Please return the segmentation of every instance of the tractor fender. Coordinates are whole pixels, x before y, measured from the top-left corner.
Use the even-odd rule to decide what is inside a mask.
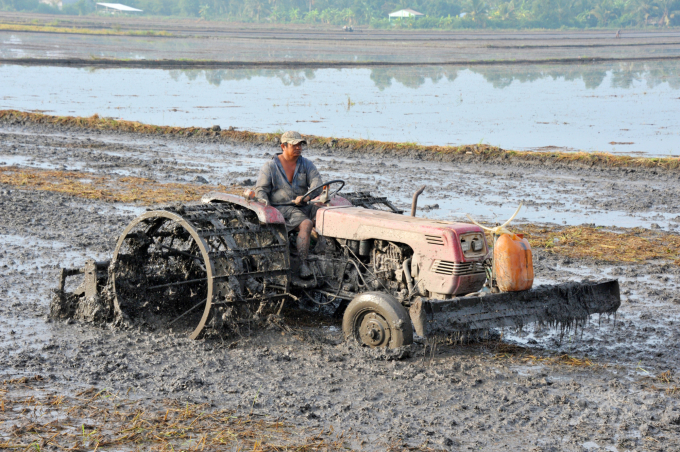
[[[218,192],[209,192],[202,197],[201,201],[206,204],[211,203],[217,203],[222,202],[236,204],[240,205],[256,213],[257,216],[260,222],[266,224],[285,224],[285,220],[282,214],[274,207],[265,205],[254,200],[247,200],[242,196],[233,194]]]

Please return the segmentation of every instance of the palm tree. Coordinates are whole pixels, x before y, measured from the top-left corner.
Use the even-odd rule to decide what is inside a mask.
[[[330,24],[331,21],[334,15],[333,11],[329,8],[323,10],[320,14],[320,18],[322,22],[323,23]]]
[[[607,2],[602,2],[596,5],[596,7],[590,11],[590,14],[598,19],[598,24],[606,26],[610,19],[615,19],[616,17],[613,11],[612,6],[610,2],[606,1]]]
[[[494,16],[495,16],[502,21],[507,21],[515,19],[515,10],[514,1],[499,4],[497,8],[494,12]]]
[[[485,22],[488,9],[487,3],[482,0],[470,0],[467,5],[464,12],[476,23],[481,23]]]
[[[570,21],[574,14],[573,15],[574,0],[555,0],[553,13],[559,25],[563,25]]]
[[[680,10],[675,10],[674,8],[675,0],[656,0],[654,3],[660,16],[659,23],[665,25],[666,27],[670,26],[670,22],[672,18],[674,18],[676,14],[680,14]]]
[[[341,15],[342,13],[342,19],[347,20],[349,25],[352,25],[352,20],[353,20],[355,16],[354,11],[351,10],[353,9],[347,8],[343,10],[342,9]]]
[[[359,2],[355,3],[354,14],[355,19],[359,22],[365,23],[369,23],[371,19],[371,13],[369,8],[365,2]]]
[[[260,20],[260,15],[266,8],[264,4],[263,0],[247,0],[244,4],[244,13],[248,14],[250,17],[254,17],[258,23]]]
[[[314,23],[318,21],[320,15],[318,10],[314,9],[305,15],[305,21],[309,22],[310,23]]]

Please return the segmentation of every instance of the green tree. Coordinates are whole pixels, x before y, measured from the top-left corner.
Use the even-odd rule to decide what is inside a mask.
[[[305,21],[309,23],[315,23],[319,21],[320,19],[320,14],[318,10],[315,9],[305,14]]]
[[[244,13],[248,15],[249,17],[255,19],[258,23],[260,20],[260,16],[267,11],[267,6],[263,0],[246,0],[244,4]]]
[[[507,2],[498,4],[495,10],[491,13],[491,17],[498,20],[503,21],[511,21],[515,19],[515,9],[514,2],[510,1],[512,2]]]
[[[616,19],[616,15],[612,3],[609,1],[603,1],[596,5],[590,12],[591,15],[597,18],[599,24],[606,26],[611,19]]]
[[[205,4],[206,5],[201,5],[199,9],[199,14],[202,19],[207,20],[211,17],[211,10],[209,5]]]
[[[199,0],[179,0],[179,7],[182,14],[189,16],[198,16],[200,7]]]
[[[352,25],[355,15],[354,11],[350,8],[345,8],[347,9],[342,10],[341,15],[342,19],[348,23],[350,25]]]
[[[463,11],[466,12],[468,17],[474,22],[478,24],[485,24],[487,17],[488,7],[487,3],[482,0],[469,0]]]
[[[676,15],[680,15],[680,10],[677,0],[656,0],[654,3],[659,15],[659,20],[658,24],[668,27],[671,23],[671,21]]]

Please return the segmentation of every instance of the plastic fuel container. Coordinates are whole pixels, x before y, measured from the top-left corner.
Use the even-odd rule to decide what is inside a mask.
[[[494,256],[493,264],[495,276],[498,288],[502,292],[511,292],[527,290],[531,288],[533,284],[534,274],[531,248],[528,241],[520,234],[502,234],[496,241],[493,252]]]

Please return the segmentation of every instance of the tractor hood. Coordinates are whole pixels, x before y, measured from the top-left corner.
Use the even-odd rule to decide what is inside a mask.
[[[379,239],[404,243],[416,250],[430,249],[434,256],[445,250],[448,258],[451,250],[460,251],[460,247],[454,245],[460,242],[460,235],[467,233],[483,233],[482,229],[473,224],[459,223],[406,216],[384,211],[374,210],[357,207],[338,207],[319,208],[316,218],[316,229],[323,236],[354,240]],[[461,253],[456,257],[458,262],[466,260]]]

